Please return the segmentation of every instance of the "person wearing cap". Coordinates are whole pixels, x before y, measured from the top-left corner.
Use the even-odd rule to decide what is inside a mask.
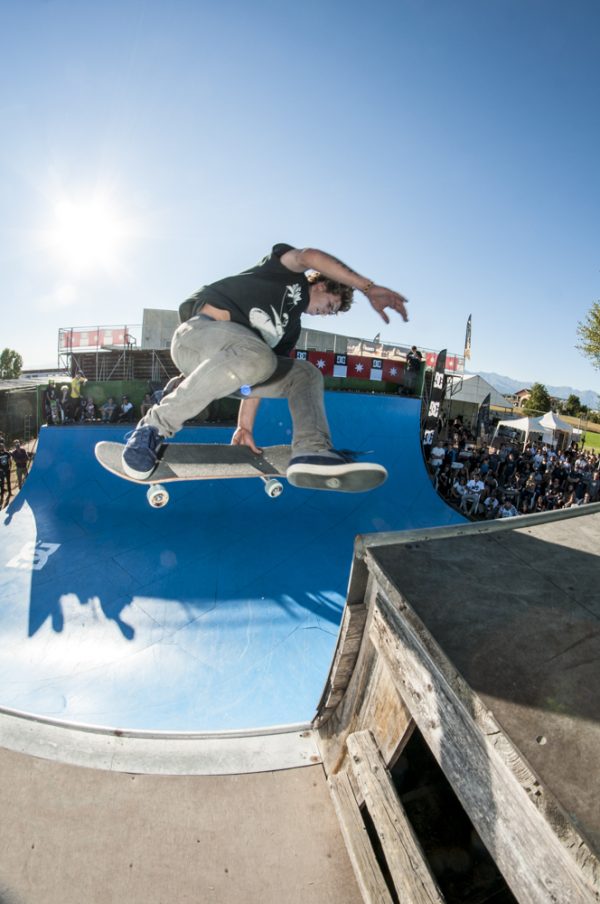
[[[376,463],[358,463],[334,448],[324,407],[322,373],[309,362],[290,357],[300,335],[302,314],[331,316],[350,310],[355,288],[362,292],[376,312],[389,324],[388,308],[407,320],[405,297],[366,278],[325,251],[277,243],[259,263],[238,274],[205,286],[180,306],[181,323],[173,337],[171,348],[172,359],[185,378],[146,413],[130,436],[123,453],[123,467],[129,478],[145,480],[154,472],[161,444],[214,400],[235,394],[242,398],[232,443],[260,452],[254,437],[254,422],[261,398],[287,398],[293,422],[292,454],[286,474],[290,483],[311,476],[343,477],[362,470],[377,480],[386,470]]]

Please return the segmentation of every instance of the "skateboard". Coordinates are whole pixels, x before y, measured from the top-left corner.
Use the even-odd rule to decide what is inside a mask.
[[[261,454],[253,453],[250,447],[220,444],[165,443],[159,453],[159,463],[151,476],[143,480],[132,479],[123,469],[121,458],[125,444],[103,441],[96,444],[95,451],[96,458],[103,467],[117,476],[135,483],[148,485],[147,496],[149,503],[157,509],[167,504],[170,496],[163,484],[171,482],[208,479],[241,478],[255,477],[263,479],[265,491],[270,498],[275,498],[283,491],[283,485],[278,478],[285,477],[287,465],[291,454],[291,447],[286,445],[265,447]]]
[[[152,507],[159,508],[167,504],[169,496],[165,483],[182,481],[231,478],[260,478],[263,482],[265,491],[270,498],[276,498],[283,490],[282,477],[298,487],[349,492],[358,492],[372,489],[381,484],[387,477],[387,471],[380,465],[361,466],[364,470],[346,474],[333,472],[325,476],[305,473],[287,475],[287,469],[292,447],[285,445],[265,447],[261,454],[256,454],[247,446],[220,444],[201,444],[165,443],[159,453],[159,463],[151,476],[143,480],[132,478],[123,471],[121,456],[125,445],[120,443],[103,441],[96,444],[95,453],[98,462],[106,469],[117,476],[134,483],[148,485],[147,498]]]

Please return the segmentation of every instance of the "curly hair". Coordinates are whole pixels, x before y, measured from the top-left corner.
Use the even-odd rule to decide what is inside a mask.
[[[339,309],[339,313],[346,312],[349,310],[353,302],[353,288],[346,286],[323,275],[317,271],[314,271],[307,276],[309,283],[314,284],[322,282],[326,284],[326,292],[337,295],[341,300],[341,304]]]

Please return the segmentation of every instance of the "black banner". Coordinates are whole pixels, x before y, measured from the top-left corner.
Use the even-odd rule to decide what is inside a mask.
[[[436,440],[439,428],[439,421],[441,413],[441,406],[445,395],[446,385],[446,378],[445,373],[447,350],[445,349],[438,354],[434,371],[431,392],[428,406],[423,426],[423,446],[430,449],[434,444]]]
[[[490,414],[490,409],[491,395],[489,392],[478,409],[476,435],[478,437],[482,434],[489,434]]]

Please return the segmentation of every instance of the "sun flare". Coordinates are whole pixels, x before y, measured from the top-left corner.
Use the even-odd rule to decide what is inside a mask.
[[[111,271],[118,267],[119,257],[130,234],[124,216],[111,201],[108,197],[98,195],[86,200],[71,200],[64,197],[54,203],[52,222],[46,232],[47,243],[53,255],[59,263],[71,270],[79,272],[102,269]]]

